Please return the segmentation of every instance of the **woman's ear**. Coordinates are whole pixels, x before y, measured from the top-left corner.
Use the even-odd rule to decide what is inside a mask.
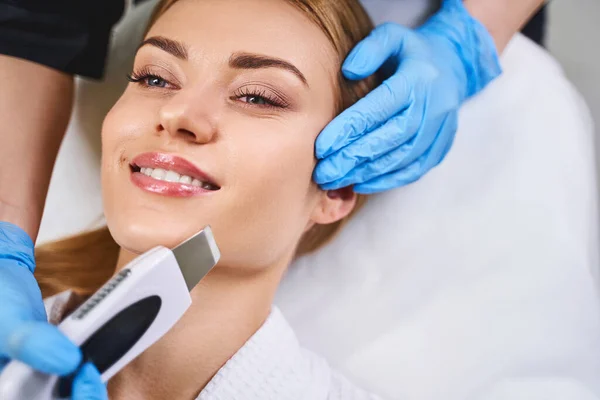
[[[313,223],[320,224],[330,224],[340,220],[349,215],[356,205],[357,196],[352,187],[348,187],[335,190],[323,191],[319,194],[320,198],[313,212],[311,219]]]

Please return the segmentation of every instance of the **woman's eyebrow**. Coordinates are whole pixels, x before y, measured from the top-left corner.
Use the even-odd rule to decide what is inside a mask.
[[[271,68],[273,67],[283,69],[291,72],[299,78],[305,86],[309,86],[306,78],[299,69],[292,64],[286,61],[280,59],[258,54],[250,53],[233,53],[229,60],[229,67],[236,69],[250,69]]]
[[[299,78],[305,86],[309,86],[306,78],[300,70],[292,64],[284,60],[259,54],[249,53],[234,53],[229,60],[229,67],[236,69],[244,69],[279,68],[291,72]],[[156,47],[182,60],[188,60],[188,54],[187,47],[181,42],[161,36],[154,36],[143,41],[138,48],[138,50],[142,47],[148,45]]]
[[[186,46],[181,42],[174,40],[161,36],[155,36],[147,39],[142,42],[138,48],[138,50],[142,47],[146,45],[150,45],[159,48],[168,53],[182,60],[188,60],[188,52]]]

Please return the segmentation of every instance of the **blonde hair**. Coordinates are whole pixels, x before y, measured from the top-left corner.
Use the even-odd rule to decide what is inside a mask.
[[[89,295],[98,289],[114,272],[120,248],[109,233],[108,228],[104,227],[98,230],[81,234],[37,247],[35,254],[37,265],[35,275],[44,296],[52,295],[65,290],[70,289],[81,295]],[[372,30],[373,26],[366,12],[357,0],[285,0],[301,11],[327,35],[339,58],[340,65],[352,48]],[[341,228],[362,206],[366,200],[365,196],[358,195],[356,206],[350,215],[339,221],[326,225],[316,225],[303,236],[297,248],[296,257],[312,252],[331,240]],[[377,81],[375,77],[371,77],[357,82],[345,80],[340,71],[338,79],[338,103],[336,109],[338,113],[349,107],[375,87]],[[174,4],[179,0],[162,0],[157,5],[148,25],[148,29]]]

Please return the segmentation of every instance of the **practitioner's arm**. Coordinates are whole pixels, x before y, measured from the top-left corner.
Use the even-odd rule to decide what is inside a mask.
[[[86,2],[86,7],[77,7],[74,1],[49,2],[45,0],[32,0],[26,1],[0,0],[0,44],[0,176],[0,221],[13,223],[24,229],[35,242],[38,231],[53,165],[70,116],[73,99],[73,76],[78,75],[97,79],[102,78],[112,27],[123,13],[125,0],[107,0]]]
[[[493,38],[499,53],[503,51],[513,35],[519,31],[536,11],[544,4],[544,0],[464,0],[465,6],[472,16],[481,22],[487,29]]]
[[[34,241],[37,235],[53,166],[70,117],[73,98],[73,76],[29,61],[0,54],[0,122],[0,212],[0,221],[10,222],[21,227]]]
[[[53,166],[71,114],[74,89],[73,74],[97,79],[102,77],[112,25],[123,15],[125,0],[107,0],[87,2],[85,7],[77,7],[74,1],[62,1],[30,0],[26,1],[0,0],[0,94],[0,288],[0,373],[8,361],[16,359],[46,374],[69,375],[78,370],[73,387],[73,400],[107,399],[106,390],[96,369],[91,364],[81,368],[82,354],[78,347],[47,321],[40,291],[33,274],[35,267],[34,248]]]

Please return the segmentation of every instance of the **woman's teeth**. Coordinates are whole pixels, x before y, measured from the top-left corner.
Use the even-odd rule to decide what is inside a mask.
[[[181,175],[173,171],[161,169],[162,168],[141,168],[140,172],[145,175],[153,178],[157,180],[176,183],[180,183],[194,186],[203,188],[209,190],[217,190],[212,184],[204,182],[186,175]]]

